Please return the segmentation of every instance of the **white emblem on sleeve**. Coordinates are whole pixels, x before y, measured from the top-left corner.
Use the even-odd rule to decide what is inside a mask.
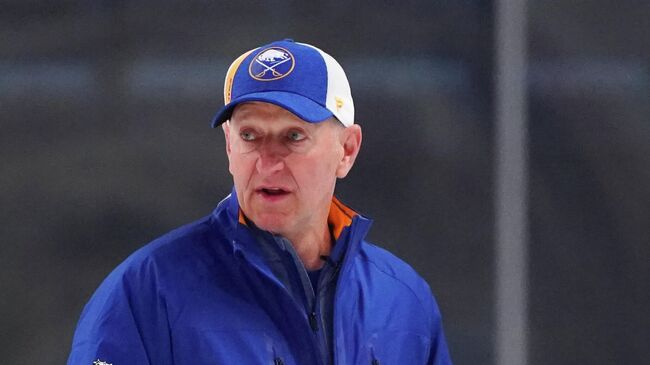
[[[99,359],[98,359],[91,364],[93,365],[113,365],[111,364],[106,362]]]

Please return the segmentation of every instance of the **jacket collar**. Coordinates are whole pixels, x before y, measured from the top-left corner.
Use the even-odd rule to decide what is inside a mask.
[[[344,253],[334,249],[332,253],[332,259],[337,261],[344,256],[354,256],[359,249],[360,243],[365,237],[372,224],[372,220],[363,216],[343,203],[335,197],[332,197],[328,218],[328,225],[336,242],[347,241],[345,245],[338,245],[346,248]],[[235,189],[233,187],[231,194],[221,201],[213,213],[213,217],[216,218],[218,223],[227,226],[235,236],[246,235],[250,232],[245,233],[241,231],[250,231],[246,224],[246,220],[239,206]]]

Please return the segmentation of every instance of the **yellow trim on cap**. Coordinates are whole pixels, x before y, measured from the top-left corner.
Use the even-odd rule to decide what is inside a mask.
[[[246,52],[233,61],[228,70],[225,78],[224,85],[224,104],[228,104],[231,100],[232,86],[235,75],[239,67],[245,58],[257,48]]]

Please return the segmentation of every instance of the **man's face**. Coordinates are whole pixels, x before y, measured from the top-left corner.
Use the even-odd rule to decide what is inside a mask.
[[[272,104],[259,102],[238,104],[233,113],[230,122],[224,125],[229,165],[241,209],[259,228],[289,237],[311,229],[324,229],[337,177],[344,177],[352,166],[360,144],[360,129],[356,125],[352,128],[345,128],[334,119],[315,124],[307,123],[288,111]],[[356,145],[350,147],[350,141],[356,141]],[[349,130],[358,131],[358,135]]]

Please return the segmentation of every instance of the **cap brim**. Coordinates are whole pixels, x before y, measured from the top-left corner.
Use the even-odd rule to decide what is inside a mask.
[[[319,123],[333,116],[332,112],[326,108],[310,99],[297,94],[279,91],[267,91],[262,92],[247,94],[233,100],[218,111],[213,119],[211,124],[213,128],[221,124],[230,118],[235,107],[239,104],[246,102],[257,101],[270,103],[281,107],[289,111],[305,121],[311,123]]]

